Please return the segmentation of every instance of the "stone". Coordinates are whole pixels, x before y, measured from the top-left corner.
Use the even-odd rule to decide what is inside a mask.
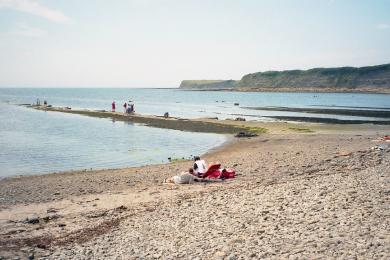
[[[257,134],[248,132],[240,132],[234,136],[238,138],[247,137],[254,137],[258,136]]]
[[[226,256],[226,252],[222,251],[218,251],[213,255],[217,258],[224,258]]]
[[[236,260],[237,259],[236,255],[232,254],[231,253],[228,257],[227,255],[227,260]]]
[[[31,218],[26,218],[26,221],[25,219],[24,223],[31,224],[38,224],[39,222],[39,218],[37,217],[29,217]]]

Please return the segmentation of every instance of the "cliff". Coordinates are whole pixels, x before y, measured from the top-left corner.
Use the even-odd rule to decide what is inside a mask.
[[[237,81],[189,81],[192,82],[198,82],[198,84],[189,84],[193,87],[190,89],[206,90],[229,89],[237,91],[286,91],[297,92],[301,91],[322,92],[371,92],[390,93],[390,64],[371,66],[357,68],[353,67],[327,68],[317,68],[306,70],[267,71],[254,73],[243,76],[241,80]],[[184,80],[180,87],[187,88]]]
[[[180,88],[184,89],[193,90],[191,89],[198,90],[214,90],[233,89],[236,85],[237,81],[231,80],[183,80],[180,85]]]
[[[339,90],[363,90],[390,89],[390,64],[356,68],[352,67],[330,68],[317,68],[306,70],[273,71],[261,72],[245,75],[239,82],[237,86],[237,90],[275,89],[281,88],[282,89],[288,88],[293,89],[317,89],[318,91],[330,89]]]

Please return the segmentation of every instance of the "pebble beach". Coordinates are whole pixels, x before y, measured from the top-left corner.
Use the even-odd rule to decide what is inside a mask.
[[[162,180],[192,166],[191,160],[159,165],[124,169],[74,172],[23,177],[7,178],[0,181],[1,233],[0,256],[5,259],[228,259],[388,259],[390,250],[389,203],[390,144],[382,139],[387,129],[370,126],[362,131],[332,131],[317,133],[264,134],[253,138],[232,139],[229,143],[202,156],[208,162],[221,162],[224,166],[234,168],[237,173],[237,178],[216,183],[209,182],[186,185],[165,185]]]

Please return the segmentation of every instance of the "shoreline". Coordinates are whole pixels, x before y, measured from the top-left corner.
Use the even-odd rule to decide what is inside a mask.
[[[262,133],[266,131],[265,129],[258,127],[248,127],[243,121],[233,121],[234,123],[226,123],[227,120],[220,120],[212,118],[194,119],[186,119],[175,117],[164,118],[163,116],[158,116],[134,114],[125,114],[121,112],[112,112],[104,110],[69,109],[62,107],[55,107],[37,106],[33,105],[27,106],[23,105],[23,106],[37,110],[43,111],[67,113],[75,114],[99,118],[112,118],[116,120],[138,123],[151,127],[163,128],[175,130],[195,132],[229,134],[236,134],[242,131],[257,133]]]
[[[16,256],[25,257],[32,253],[37,257],[45,257],[49,259],[87,257],[87,251],[92,250],[97,258],[112,258],[124,253],[141,257],[152,253],[154,249],[147,246],[150,241],[161,241],[168,245],[170,241],[182,241],[183,245],[193,245],[192,238],[196,240],[202,236],[211,241],[212,250],[201,245],[203,258],[212,258],[219,254],[233,252],[237,255],[245,254],[245,249],[251,253],[267,253],[261,248],[251,249],[246,242],[241,242],[244,251],[230,247],[222,248],[217,246],[221,237],[229,238],[227,245],[232,245],[230,239],[239,239],[238,233],[248,237],[244,241],[262,241],[269,246],[270,241],[283,241],[287,236],[294,240],[300,237],[314,237],[320,243],[330,234],[340,240],[338,252],[346,252],[347,246],[357,239],[365,239],[369,244],[371,235],[378,236],[378,219],[389,213],[385,198],[378,198],[385,188],[381,183],[390,177],[382,172],[390,161],[390,151],[371,151],[370,147],[381,142],[374,141],[390,131],[389,127],[379,130],[372,126],[363,133],[359,130],[339,132],[333,130],[321,133],[302,133],[266,134],[250,139],[233,139],[224,149],[216,149],[203,157],[209,162],[218,161],[236,170],[238,178],[219,183],[202,183],[190,185],[163,185],[162,180],[190,167],[193,161],[174,162],[166,164],[120,169],[30,176],[0,180],[0,224],[4,240],[0,241],[0,257]],[[299,247],[306,247],[300,253],[303,258],[316,255],[329,256],[326,244],[313,246],[309,238],[300,240]],[[191,216],[195,223],[184,228],[191,236],[183,236],[181,228],[169,239],[165,238],[160,228],[181,223]],[[182,250],[176,247],[172,252],[167,246],[162,252],[162,257],[173,253],[175,258],[199,254],[186,246]],[[355,232],[345,232],[337,222],[342,219],[349,230],[354,230],[358,222],[361,228],[372,227],[366,238]],[[377,201],[364,223],[357,221],[362,215],[353,208],[366,209],[371,205],[365,198]],[[363,254],[367,256],[384,254],[387,243],[380,238],[381,247],[375,247]],[[215,218],[210,218],[210,209],[217,218],[225,223],[222,236],[215,234]],[[283,250],[275,252],[275,256],[284,258],[284,251],[291,255],[298,247],[290,245]],[[299,221],[304,226],[315,227],[319,234],[312,234],[308,229],[300,228],[301,224],[290,226],[290,221]],[[124,242],[139,251],[128,252],[122,248],[121,238],[126,238]],[[345,199],[356,201],[357,205],[345,209]],[[377,167],[384,177],[366,172]],[[132,240],[134,233],[143,237],[140,241]],[[254,227],[263,230],[259,234],[250,232]],[[318,207],[338,210],[312,210]],[[230,213],[224,216],[227,207]],[[107,243],[107,236],[113,243]],[[314,254],[319,249],[326,250]],[[149,229],[158,231],[150,233]]]
[[[178,88],[179,90],[188,91],[207,91],[216,92],[220,91],[233,92],[261,93],[261,92],[265,93],[269,92],[270,93],[311,93],[309,94],[316,93],[327,93],[332,94],[330,93],[338,94],[342,93],[353,94],[379,94],[390,95],[390,89],[379,89],[375,90],[369,89],[364,89],[360,90],[344,88],[343,89],[327,88],[322,89],[302,88],[273,88],[275,89],[267,88],[251,88],[243,90],[244,89],[227,89],[229,88],[223,89],[182,89]]]
[[[137,114],[129,115],[124,115],[123,113],[106,111],[81,109],[67,109],[63,107],[53,107],[37,106],[26,104],[20,104],[18,105],[42,111],[69,113],[100,118],[114,118],[121,121],[140,121],[144,122],[146,126],[157,127],[179,130],[182,122],[193,122],[185,131],[215,133],[224,135],[226,139],[223,143],[209,149],[199,156],[205,156],[212,155],[230,147],[239,141],[233,134],[239,131],[251,132],[262,135],[267,133],[272,134],[321,134],[325,133],[328,134],[333,133],[338,134],[340,130],[346,132],[359,130],[364,132],[368,129],[372,129],[372,124],[359,124],[361,128],[357,128],[353,123],[348,124],[348,120],[342,122],[325,119],[320,118],[317,122],[315,117],[313,121],[307,120],[298,120],[295,122],[271,122],[249,121],[220,120],[217,124],[215,119],[202,118],[198,119],[165,118],[157,116],[141,115]],[[129,169],[136,169],[145,167],[170,164],[176,161],[161,163],[150,163],[139,166],[130,166],[111,168],[85,168],[65,170],[53,172],[45,172],[33,174],[19,174],[0,177],[0,181],[6,179],[27,178],[37,176],[64,175],[70,175],[87,172],[114,171]],[[379,125],[378,130],[386,129],[386,125]],[[295,117],[282,117],[283,120],[295,119]],[[186,158],[178,162],[188,162],[192,160]],[[164,122],[175,122],[171,124],[164,125]],[[197,124],[203,125],[201,129],[197,128]],[[214,127],[215,123],[220,126]],[[326,123],[324,125],[318,123]]]
[[[15,257],[26,258],[30,256],[47,259],[76,258],[120,258],[126,255],[134,258],[177,259],[197,256],[203,259],[225,258],[231,256],[250,258],[342,258],[358,256],[365,258],[387,258],[390,242],[383,227],[389,214],[387,185],[390,175],[386,171],[390,166],[390,143],[383,140],[383,136],[390,134],[390,127],[385,125],[351,125],[247,122],[240,127],[267,129],[267,132],[251,138],[233,138],[231,134],[225,143],[208,151],[202,156],[208,163],[219,162],[226,168],[233,168],[237,174],[236,178],[218,182],[195,183],[190,185],[163,185],[163,180],[188,169],[194,163],[189,160],[137,167],[84,171],[76,171],[0,179],[0,257],[6,259]],[[243,123],[226,120],[225,124],[231,128]],[[384,149],[375,149],[379,145],[383,145]],[[286,239],[293,242],[286,245]]]
[[[0,175],[0,183],[2,180],[13,179],[31,178],[37,176],[44,177],[54,175],[71,175],[83,173],[94,172],[118,171],[123,170],[141,169],[145,167],[151,167],[165,165],[180,162],[192,162],[192,160],[187,158],[188,159],[181,159],[177,161],[168,162],[162,163],[161,162],[157,163],[150,163],[143,165],[135,166],[131,166],[112,168],[88,168],[67,170],[54,172],[39,173],[33,174],[20,174],[1,177]],[[233,135],[223,134],[227,138],[224,142],[216,146],[209,149],[204,153],[199,155],[201,157],[207,156],[216,153],[220,152],[224,149],[232,145],[235,141]]]
[[[161,116],[134,114],[127,115],[120,112],[112,112],[104,110],[68,109],[61,107],[48,107],[22,104],[20,105],[37,110],[55,112],[69,113],[101,118],[112,118],[118,120],[139,123],[152,127],[163,128],[182,131],[197,132],[227,134],[236,134],[239,132],[245,132],[257,134],[262,134],[271,131],[275,128],[280,128],[280,124],[289,124],[293,125],[301,122],[305,126],[311,127],[314,124],[325,124],[331,127],[335,125],[364,125],[368,124],[381,125],[390,125],[390,120],[371,120],[349,119],[351,120],[341,119],[316,117],[280,116],[262,116],[268,118],[277,119],[273,122],[255,121],[239,121],[232,119],[219,120],[218,118],[205,118],[189,119],[174,117],[165,118]],[[336,115],[344,115],[376,117],[381,117],[390,118],[390,111],[386,110],[367,110],[357,111],[345,109],[327,109],[305,108],[269,107],[256,107],[252,108],[248,107],[242,107],[246,109],[292,112],[304,112],[320,114],[324,110]],[[233,116],[243,116],[241,113]],[[280,122],[281,119],[288,122]]]

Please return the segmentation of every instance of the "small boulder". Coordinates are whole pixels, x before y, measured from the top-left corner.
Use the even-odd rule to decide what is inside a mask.
[[[29,217],[25,219],[24,223],[29,224],[38,224],[39,222],[39,218],[37,217]]]
[[[254,137],[258,136],[257,134],[249,132],[240,132],[234,136],[238,138],[247,137]]]

